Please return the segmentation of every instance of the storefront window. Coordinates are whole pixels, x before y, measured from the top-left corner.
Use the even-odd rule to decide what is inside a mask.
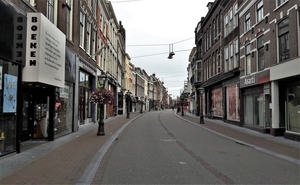
[[[227,89],[227,119],[229,120],[240,121],[239,110],[239,103],[240,105],[239,99],[239,95],[238,88],[237,84],[226,87],[228,88]]]
[[[212,90],[212,106],[211,108],[213,112],[213,115],[216,117],[222,117],[223,115],[222,98],[222,89],[220,88],[218,89]]]
[[[55,127],[55,137],[59,137],[63,135],[68,134],[72,132],[72,128],[73,118],[72,120],[73,112],[73,84],[71,83],[65,82],[65,87],[63,88],[57,88],[56,91],[55,113],[55,119],[54,117]]]
[[[287,105],[288,117],[288,123],[287,130],[289,131],[298,132],[299,134],[300,130],[300,81],[296,81],[298,82],[293,82],[288,85],[288,101]]]
[[[3,155],[12,152],[16,151],[16,131],[17,119],[16,115],[17,101],[17,92],[18,66],[14,65],[11,63],[0,59],[0,155]]]
[[[80,78],[79,97],[79,108],[78,110],[79,120],[81,124],[84,124],[86,119],[91,117],[91,104],[89,101],[89,97],[91,93],[91,82],[90,75],[82,71],[80,71]]]
[[[244,111],[245,117],[244,115],[245,120],[245,124],[252,125],[254,125],[263,127],[264,125],[264,112],[265,114],[264,107],[264,94],[251,94],[253,95],[248,95],[244,97]]]

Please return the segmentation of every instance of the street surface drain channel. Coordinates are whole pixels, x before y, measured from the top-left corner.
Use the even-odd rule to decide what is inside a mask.
[[[199,163],[204,167],[217,178],[226,184],[235,184],[234,181],[229,178],[223,174],[215,168],[210,165],[209,163],[205,162],[205,160],[198,156],[191,150],[184,145],[184,143],[180,142],[165,126],[162,122],[160,118],[160,117],[161,112],[158,116],[159,121],[161,125],[169,136],[173,139],[170,140],[174,141],[185,151]]]

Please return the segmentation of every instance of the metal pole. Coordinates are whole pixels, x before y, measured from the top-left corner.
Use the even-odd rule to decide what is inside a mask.
[[[182,116],[184,116],[183,107],[183,101],[182,104]]]
[[[100,105],[100,119],[98,123],[98,130],[97,134],[98,136],[102,136],[105,135],[104,128],[104,119],[103,121],[104,117],[104,105],[102,102]]]
[[[200,99],[200,124],[204,124],[204,121],[202,109],[203,105],[202,107],[202,94],[201,92]]]

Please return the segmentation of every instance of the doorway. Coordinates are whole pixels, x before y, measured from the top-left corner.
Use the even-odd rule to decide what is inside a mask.
[[[23,91],[23,117],[21,131],[21,141],[24,141],[36,139],[47,139],[49,135],[48,130],[49,132],[49,116],[50,98],[49,89],[48,92],[44,89],[29,89],[29,88]]]

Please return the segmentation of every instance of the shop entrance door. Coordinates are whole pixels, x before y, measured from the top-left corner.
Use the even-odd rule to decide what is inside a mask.
[[[33,93],[29,91],[30,92],[24,92],[23,99],[23,112],[22,131],[21,140],[24,141],[32,139],[44,139],[48,138],[48,129],[49,108],[49,96],[43,93]]]

